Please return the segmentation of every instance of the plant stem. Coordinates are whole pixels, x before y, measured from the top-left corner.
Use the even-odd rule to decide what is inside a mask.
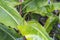
[[[20,5],[20,15],[22,15],[22,5]],[[18,0],[22,3],[24,1],[22,0]]]

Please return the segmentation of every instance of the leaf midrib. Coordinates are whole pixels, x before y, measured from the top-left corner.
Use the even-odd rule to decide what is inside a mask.
[[[6,33],[15,40],[16,40],[16,38],[8,32],[6,31],[1,27],[0,28],[0,29]],[[1,24],[1,26],[2,26],[2,25]]]
[[[16,24],[19,24],[15,18],[14,17],[14,16],[9,13],[6,9],[1,6],[0,7],[1,8],[6,12],[7,12],[8,15],[14,20]]]
[[[42,36],[48,40],[48,38],[36,27],[31,27],[33,28],[39,32]]]

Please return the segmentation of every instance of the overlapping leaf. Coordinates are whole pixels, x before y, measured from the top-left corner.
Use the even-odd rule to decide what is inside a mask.
[[[16,31],[15,33],[15,30],[4,25],[0,24],[0,40],[15,40],[21,37],[20,36]]]
[[[8,26],[15,27],[18,25],[22,24],[23,23],[23,19],[22,18],[16,10],[12,7],[8,5],[7,4],[7,3],[1,0],[0,1],[0,23],[2,23]],[[3,2],[4,2],[4,3],[3,4]]]
[[[44,26],[47,32],[48,32],[49,34],[52,29],[54,25],[58,20],[58,17],[52,16],[50,17],[49,17]]]
[[[41,26],[38,22],[34,21],[36,22],[33,21],[30,21],[30,23],[29,21],[27,25],[25,22],[25,25],[20,26],[22,25],[18,26],[18,28],[22,34],[24,36],[28,39],[26,40],[52,40],[48,35],[45,30],[42,26],[42,24]]]
[[[48,0],[36,0],[38,1],[34,0],[30,0],[32,1],[27,2],[23,9],[26,7],[26,12],[30,12],[39,14],[43,16],[51,16],[53,14],[51,13],[54,9],[54,8],[52,4],[48,4]]]
[[[49,16],[54,15],[51,13],[55,10],[60,10],[60,5],[59,7],[60,3],[59,1],[59,3],[55,3],[51,2],[52,3],[48,4],[48,0],[36,0],[38,1],[34,0],[30,0],[32,1],[27,2],[25,5],[23,9],[25,8],[26,10],[26,12],[30,12],[39,14],[43,16]]]
[[[44,6],[48,4],[48,0],[31,0],[31,1],[26,3],[26,5],[24,6],[24,9],[26,7],[26,12],[33,12],[33,13],[38,13],[38,14],[45,15],[44,13],[42,13],[45,10],[46,11],[46,9],[43,6]],[[42,8],[43,7],[43,8]],[[43,9],[43,10],[42,9]],[[41,11],[42,10],[42,11]]]
[[[20,4],[19,0],[1,0],[7,3],[7,5],[15,7],[13,6],[15,6]]]

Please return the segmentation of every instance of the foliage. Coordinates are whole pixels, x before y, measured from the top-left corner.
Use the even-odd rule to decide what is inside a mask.
[[[60,40],[60,25],[59,27],[60,23],[60,2],[58,2],[55,0],[56,1],[52,0],[23,0],[23,2],[21,2],[18,0],[0,0],[0,40],[56,40],[54,39]],[[19,14],[22,13],[22,15]],[[24,37],[25,35],[25,39]],[[20,12],[21,11],[23,12]]]

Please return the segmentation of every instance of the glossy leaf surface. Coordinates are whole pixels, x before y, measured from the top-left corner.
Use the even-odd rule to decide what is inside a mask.
[[[1,0],[0,1],[0,23],[2,23],[8,26],[15,27],[18,25],[20,25],[20,22],[22,25],[23,21],[22,23],[23,19],[22,18],[16,10],[17,9],[12,8],[14,7],[8,6],[6,2],[2,3],[4,2]]]
[[[38,23],[39,22],[34,21],[36,22],[33,21],[29,21],[31,22],[28,22],[28,24],[24,23],[27,24],[23,26],[22,24],[22,26],[18,26],[18,28],[22,34],[23,35],[28,39],[26,40],[52,40],[46,32],[44,28],[42,27],[43,26]]]

